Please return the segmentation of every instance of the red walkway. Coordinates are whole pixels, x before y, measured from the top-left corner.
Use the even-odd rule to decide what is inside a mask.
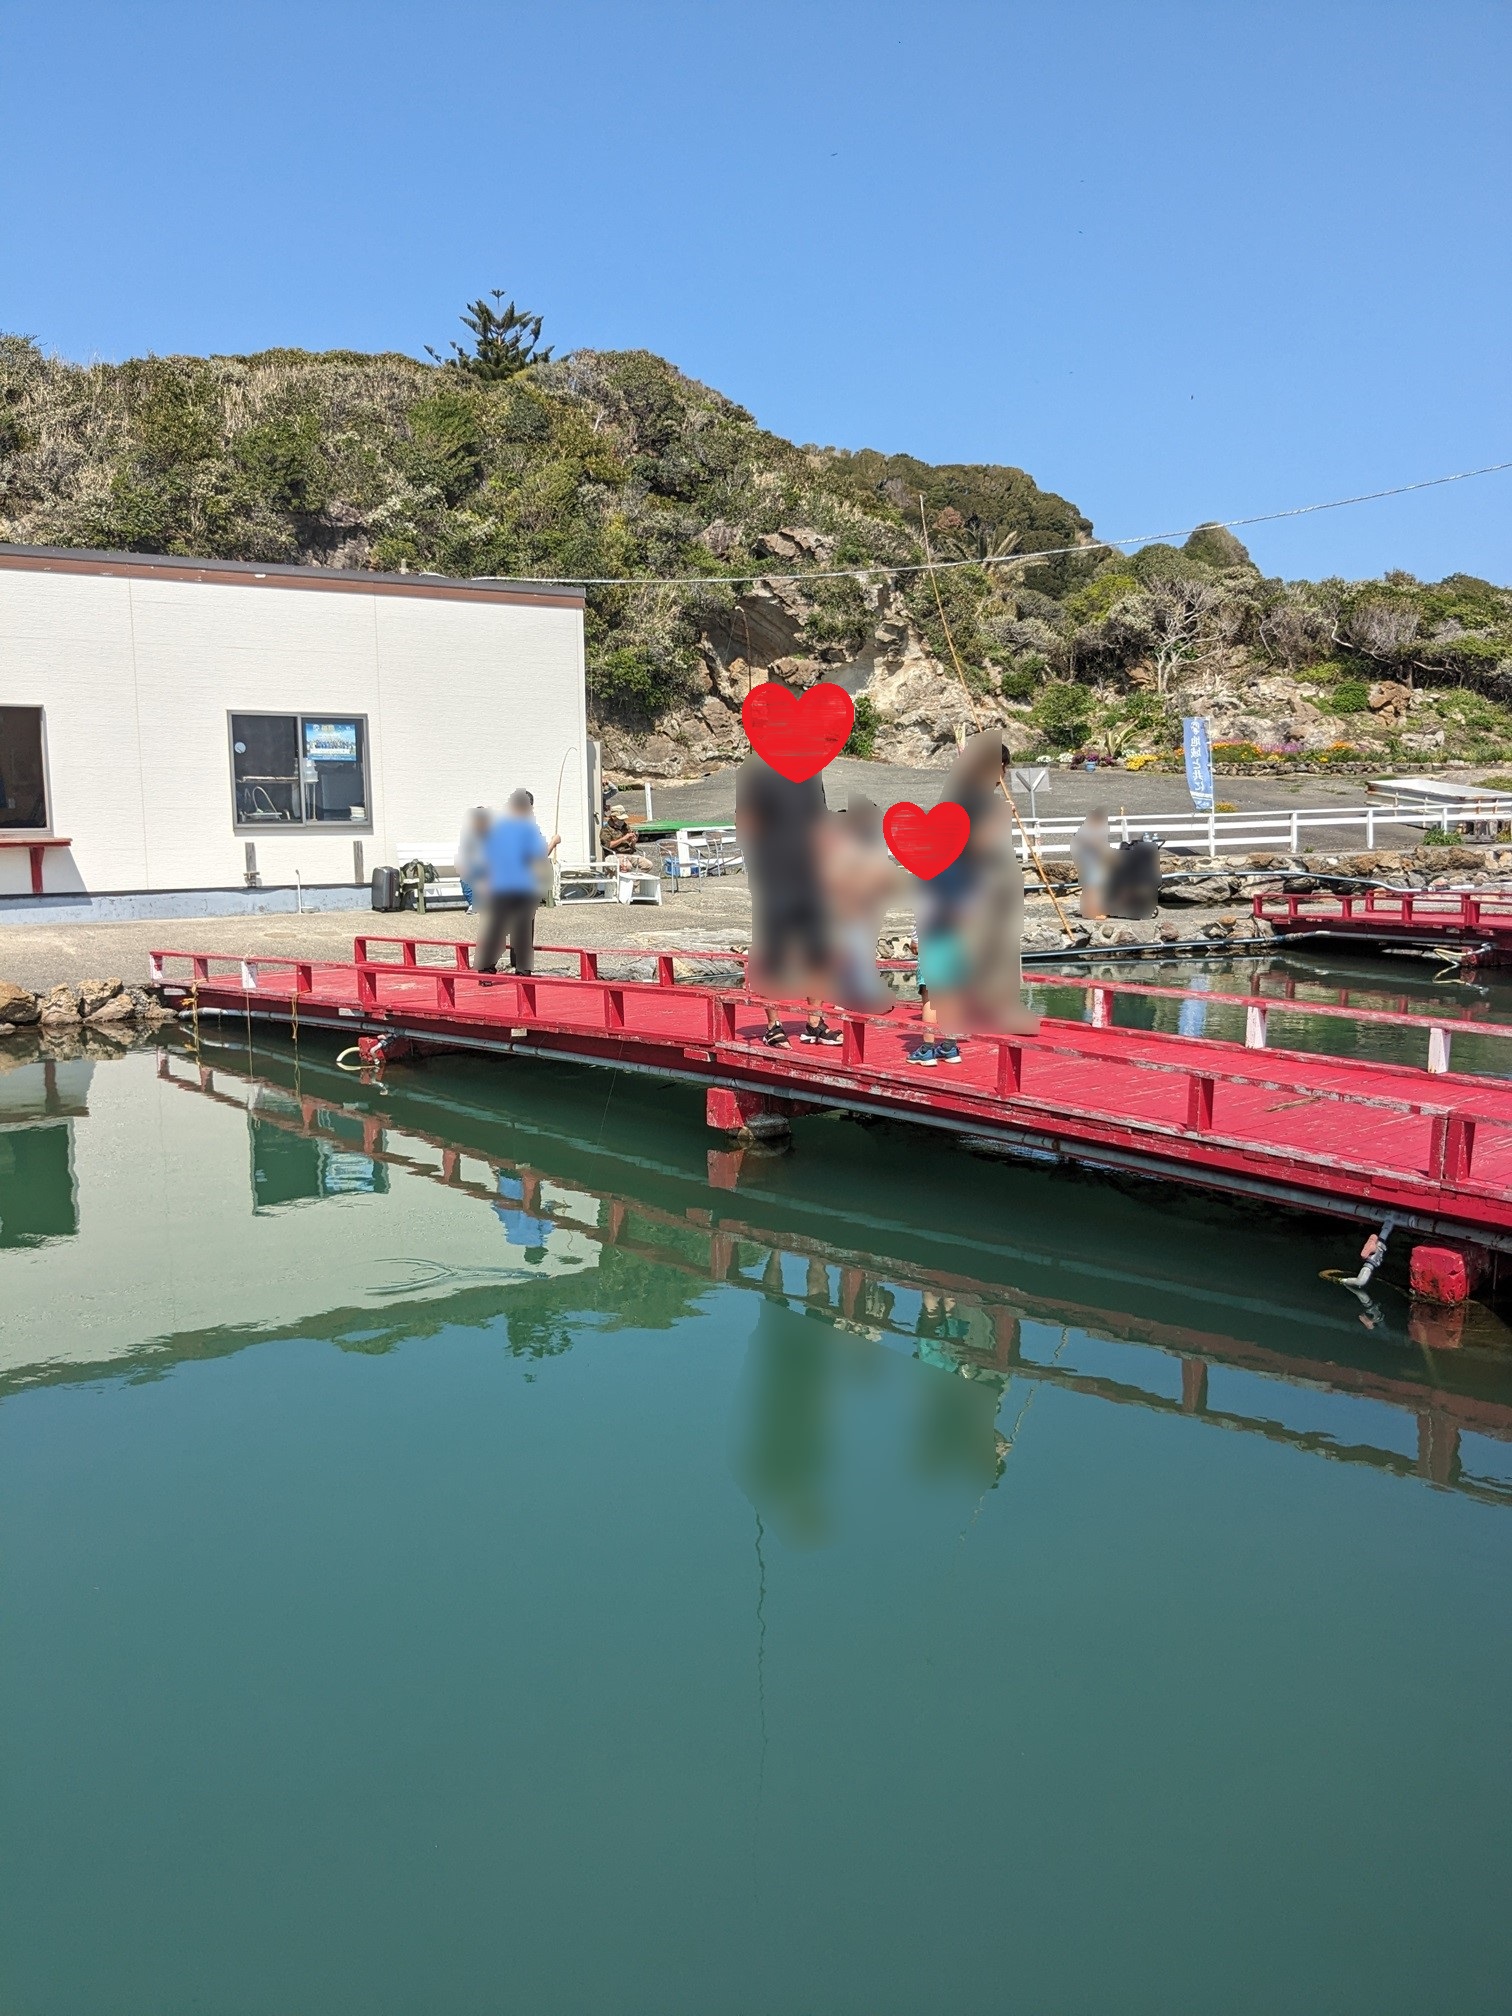
[[[1374,944],[1425,947],[1466,948],[1476,951],[1484,963],[1512,963],[1512,895],[1482,895],[1469,892],[1373,890],[1356,894],[1261,895],[1253,899],[1254,915],[1270,923],[1279,936],[1292,937],[1348,938]]]
[[[1438,1070],[1266,1048],[1268,1000],[1204,994],[1206,1004],[1242,1004],[1248,1024],[1244,1043],[1111,1027],[1115,995],[1173,996],[1178,990],[1074,981],[1092,993],[1092,1023],[1044,1018],[1036,1035],[972,1037],[958,1066],[922,1070],[905,1055],[920,1033],[916,1008],[843,1017],[844,1048],[771,1051],[762,1044],[763,1009],[739,984],[729,987],[678,980],[677,966],[740,964],[720,952],[571,954],[576,974],[481,975],[468,970],[466,944],[359,938],[351,963],[155,952],[154,975],[197,1007],[359,1037],[387,1035],[445,1047],[551,1056],[694,1081],[712,1089],[711,1121],[731,1125],[764,1097],[779,1110],[826,1108],[881,1114],[945,1129],[1010,1153],[1128,1171],[1377,1222],[1390,1215],[1409,1227],[1512,1250],[1512,1080],[1445,1072],[1449,1045],[1419,1018],[1320,1007],[1307,1012],[1352,1023],[1402,1026],[1431,1047]],[[600,978],[600,963],[637,959],[656,968],[655,980]],[[1477,1036],[1512,1036],[1512,1031],[1477,1023]]]

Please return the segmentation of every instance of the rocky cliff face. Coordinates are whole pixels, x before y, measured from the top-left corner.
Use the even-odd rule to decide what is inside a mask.
[[[823,677],[868,700],[875,724],[870,753],[880,760],[924,766],[949,763],[957,748],[957,730],[973,731],[978,719],[1002,721],[1010,741],[1027,748],[1039,739],[1025,709],[1003,704],[1000,692],[968,693],[952,668],[938,661],[886,581],[878,576],[861,585],[868,618],[859,646],[827,645],[815,652],[805,648],[805,634],[815,606],[797,583],[776,578],[744,588],[729,614],[700,638],[693,694],[647,731],[605,720],[598,723],[606,768],[611,775],[658,778],[695,775],[740,759],[746,749],[740,705],[751,687],[773,677],[801,691]],[[790,549],[822,559],[824,542],[805,527],[778,535]]]

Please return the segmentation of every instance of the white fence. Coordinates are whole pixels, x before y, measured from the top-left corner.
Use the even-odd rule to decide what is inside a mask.
[[[1499,793],[1450,801],[1382,800],[1360,806],[1324,806],[1216,813],[1122,812],[1109,820],[1114,841],[1138,840],[1144,833],[1157,834],[1166,847],[1196,848],[1208,856],[1264,851],[1299,853],[1306,838],[1316,845],[1336,845],[1344,851],[1372,851],[1379,833],[1391,828],[1465,830],[1485,839],[1512,822],[1512,796]],[[1075,818],[1022,820],[1036,850],[1043,856],[1067,855],[1083,821]]]

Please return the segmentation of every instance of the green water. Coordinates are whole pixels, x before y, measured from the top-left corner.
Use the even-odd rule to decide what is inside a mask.
[[[792,1155],[713,1161],[696,1092],[559,1067],[442,1060],[366,1087],[329,1069],[330,1047],[205,1048],[200,1070],[175,1039],[161,1052],[0,1071],[0,2010],[7,2012],[799,2012],[1503,2010],[1511,1961],[1512,1355],[1489,1317],[1453,1352],[1422,1349],[1388,1280],[1367,1312],[1318,1274],[1351,1257],[1357,1234],[987,1161],[895,1127],[801,1121]]]

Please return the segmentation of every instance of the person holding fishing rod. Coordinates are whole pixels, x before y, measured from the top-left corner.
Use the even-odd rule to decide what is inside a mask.
[[[477,953],[476,970],[495,973],[505,942],[509,944],[511,970],[527,976],[533,972],[535,915],[541,901],[540,866],[560,847],[561,835],[555,831],[548,843],[534,817],[534,797],[530,791],[521,787],[511,794],[506,811],[490,827],[484,849],[484,870],[487,887],[487,916]]]

